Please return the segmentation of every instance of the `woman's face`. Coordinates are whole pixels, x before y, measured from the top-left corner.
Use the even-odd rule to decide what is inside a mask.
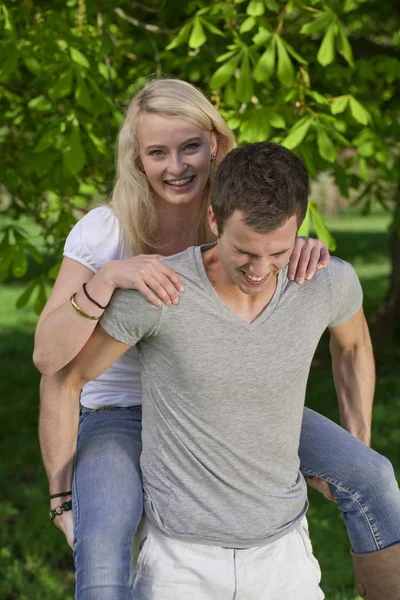
[[[136,131],[139,147],[139,157],[146,175],[157,199],[175,205],[196,202],[202,199],[204,189],[209,178],[211,162],[211,153],[217,152],[215,136],[184,120],[157,114],[145,113],[138,122]]]

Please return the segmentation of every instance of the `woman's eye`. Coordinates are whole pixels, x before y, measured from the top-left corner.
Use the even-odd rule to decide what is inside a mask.
[[[151,150],[149,153],[150,156],[161,156],[163,155],[163,151],[159,149],[153,149],[155,150]]]
[[[188,144],[185,148],[185,150],[193,151],[198,149],[200,146],[200,144],[196,142],[195,142]]]

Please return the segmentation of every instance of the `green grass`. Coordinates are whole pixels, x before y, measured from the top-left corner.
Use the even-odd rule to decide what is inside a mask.
[[[41,464],[37,436],[38,398],[39,376],[31,362],[35,316],[30,308],[16,312],[13,304],[23,288],[14,284],[0,287],[0,358],[3,370],[0,380],[1,405],[0,466],[0,598],[7,600],[73,600],[73,568],[71,554],[61,534],[47,519],[48,500],[46,479]],[[338,243],[337,254],[354,264],[362,280],[367,313],[371,316],[386,292],[389,267],[387,248],[387,216],[377,212],[366,218],[351,214],[342,219],[333,220],[330,225]],[[322,498],[311,489],[309,519],[315,553],[321,564],[323,575],[322,585],[328,600],[355,600],[347,534],[336,507]],[[376,349],[378,377],[373,433],[374,447],[392,460],[399,475],[400,469],[400,386],[397,366],[400,362],[400,347],[382,341]],[[307,405],[336,420],[339,415],[332,381],[326,340],[323,340],[312,366],[307,397]]]

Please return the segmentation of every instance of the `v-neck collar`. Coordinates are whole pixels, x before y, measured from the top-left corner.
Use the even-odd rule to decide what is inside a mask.
[[[279,301],[282,288],[282,283],[287,271],[287,267],[279,272],[275,291],[269,303],[257,318],[250,323],[235,313],[220,297],[212,285],[207,275],[202,256],[203,252],[213,247],[217,243],[212,243],[201,246],[193,247],[194,256],[198,272],[205,289],[213,302],[226,314],[236,321],[240,325],[249,331],[255,330],[269,318],[275,309]]]

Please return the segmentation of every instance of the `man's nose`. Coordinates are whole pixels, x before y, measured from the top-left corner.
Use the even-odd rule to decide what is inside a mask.
[[[249,266],[249,272],[252,274],[257,277],[262,277],[266,276],[269,271],[269,261],[266,259],[259,258],[257,259],[252,260]]]

